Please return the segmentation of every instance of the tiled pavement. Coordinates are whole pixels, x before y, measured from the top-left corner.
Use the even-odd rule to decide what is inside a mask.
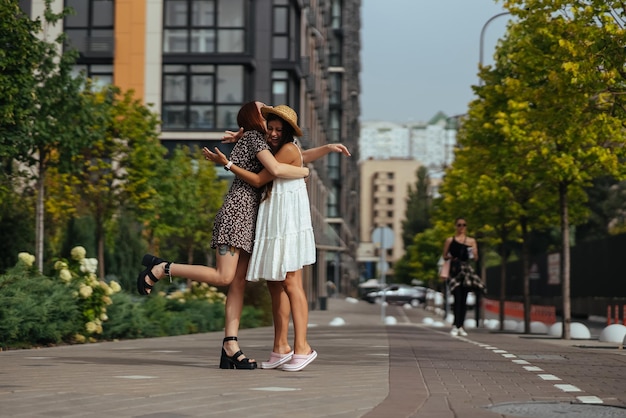
[[[218,361],[222,333],[214,333],[4,352],[0,353],[0,417],[140,417],[161,418],[194,417],[446,417],[626,417],[626,350],[595,340],[563,340],[546,337],[491,332],[484,329],[469,330],[469,337],[451,337],[448,328],[425,326],[422,319],[433,314],[422,309],[386,308],[385,314],[397,318],[397,325],[383,324],[380,306],[363,302],[351,303],[342,299],[330,299],[327,310],[310,312],[309,341],[319,354],[317,360],[301,372],[290,373],[279,370],[219,370]],[[269,327],[240,331],[240,343],[245,352],[259,361],[265,360],[271,348],[272,331]]]

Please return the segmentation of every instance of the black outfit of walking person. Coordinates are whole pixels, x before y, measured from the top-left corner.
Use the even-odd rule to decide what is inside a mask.
[[[454,298],[454,304],[453,308],[454,316],[454,321],[451,333],[454,336],[460,335],[465,337],[467,334],[463,327],[465,321],[467,310],[467,296],[470,291],[482,291],[484,287],[479,276],[474,271],[470,263],[471,260],[478,259],[478,250],[476,240],[465,233],[467,225],[463,218],[457,218],[455,222],[456,232],[454,236],[446,239],[444,246],[443,256],[445,260],[450,260],[450,267],[448,284]]]

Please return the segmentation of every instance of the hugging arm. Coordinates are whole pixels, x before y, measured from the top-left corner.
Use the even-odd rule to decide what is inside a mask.
[[[273,180],[276,176],[272,175],[268,169],[264,169],[258,173],[254,173],[244,169],[232,163],[230,169],[236,176],[253,186],[258,188]],[[304,169],[290,165],[299,159],[299,154],[295,146],[285,146],[277,153],[276,158],[270,153],[271,157],[282,170],[286,171],[283,166],[296,168],[300,172]],[[202,151],[206,158],[218,164],[226,166],[229,162],[228,158],[216,147],[214,153],[209,150],[205,147]],[[299,175],[291,178],[301,178],[305,175]],[[305,168],[306,173],[308,176],[308,168]],[[261,151],[257,155],[267,151]],[[259,158],[262,163],[264,162]]]

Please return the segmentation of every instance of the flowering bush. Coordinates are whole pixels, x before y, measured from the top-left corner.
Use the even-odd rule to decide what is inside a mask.
[[[166,295],[163,292],[162,295],[169,299],[178,301],[181,303],[192,300],[204,300],[212,304],[216,303],[225,304],[226,296],[224,293],[218,291],[218,289],[205,283],[192,282],[192,286],[182,291],[176,291]]]
[[[81,245],[71,249],[71,260],[60,259],[54,263],[57,278],[75,290],[71,293],[77,300],[81,312],[84,325],[83,333],[77,333],[74,337],[77,342],[95,341],[94,335],[102,333],[102,323],[108,319],[106,307],[112,303],[111,296],[121,290],[120,286],[115,280],[108,283],[96,277],[97,265],[97,258],[86,258],[86,251]]]

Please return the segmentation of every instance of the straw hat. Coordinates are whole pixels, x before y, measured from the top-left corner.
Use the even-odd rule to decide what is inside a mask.
[[[303,134],[297,123],[298,118],[296,113],[293,109],[286,105],[279,105],[274,107],[265,106],[261,108],[261,113],[266,119],[268,114],[273,114],[278,116],[287,122],[293,127],[295,132],[295,136],[301,137]]]

